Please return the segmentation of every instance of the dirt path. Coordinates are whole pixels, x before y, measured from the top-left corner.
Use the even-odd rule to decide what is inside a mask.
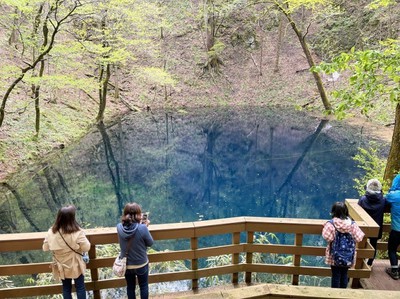
[[[349,125],[354,126],[361,128],[366,135],[379,139],[385,142],[391,143],[393,132],[393,125],[389,126],[386,126],[375,124],[370,121],[360,118],[352,118],[345,121],[349,124]]]

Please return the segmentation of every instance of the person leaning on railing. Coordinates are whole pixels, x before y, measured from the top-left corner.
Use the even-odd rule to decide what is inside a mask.
[[[76,208],[72,204],[59,209],[54,225],[49,229],[43,244],[43,251],[52,251],[53,257],[53,261],[52,265],[53,275],[56,280],[61,279],[63,287],[63,299],[72,299],[72,279],[74,279],[77,297],[79,299],[86,299],[86,291],[84,281],[84,274],[86,269],[86,265],[82,258],[82,253],[89,251],[91,245],[83,231],[75,219]]]
[[[380,227],[379,232],[377,237],[369,237],[370,243],[375,250],[373,258],[368,259],[367,265],[372,266],[376,254],[377,248],[377,244],[378,240],[382,238],[383,221],[385,208],[388,204],[382,193],[382,186],[378,179],[370,179],[367,183],[365,187],[365,194],[359,199],[358,203],[374,220]]]
[[[136,277],[138,278],[141,299],[148,299],[148,288],[149,262],[147,254],[147,248],[153,245],[153,239],[148,229],[150,223],[149,219],[142,220],[142,213],[140,205],[136,203],[129,203],[125,205],[121,221],[117,226],[118,237],[121,251],[121,253],[127,252],[127,267],[125,277],[127,284],[127,291],[128,299],[135,299]],[[128,251],[126,250],[128,246]]]

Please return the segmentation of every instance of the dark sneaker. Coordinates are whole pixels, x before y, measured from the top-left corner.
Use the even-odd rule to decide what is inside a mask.
[[[397,270],[392,270],[392,268],[387,268],[386,271],[386,273],[390,276],[395,280],[398,280],[399,278],[399,274]]]

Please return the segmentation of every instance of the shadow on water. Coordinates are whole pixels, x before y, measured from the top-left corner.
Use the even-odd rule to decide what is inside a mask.
[[[64,150],[55,158],[28,170],[1,186],[1,233],[44,231],[52,224],[57,210],[62,204],[73,203],[78,207],[78,219],[86,227],[114,226],[118,221],[123,207],[127,202],[136,201],[142,205],[144,210],[150,211],[152,223],[168,223],[241,216],[258,216],[304,218],[328,218],[330,206],[335,201],[358,196],[352,179],[362,174],[352,158],[357,152],[357,148],[364,145],[363,135],[342,123],[316,119],[299,112],[254,107],[246,109],[198,109],[189,112],[171,113],[163,111],[131,114],[111,125],[100,124],[76,145]]]

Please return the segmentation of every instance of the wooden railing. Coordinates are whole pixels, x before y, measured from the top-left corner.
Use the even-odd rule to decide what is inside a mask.
[[[331,270],[327,267],[301,265],[302,256],[318,256],[323,257],[325,253],[325,246],[303,246],[304,235],[320,235],[324,223],[328,220],[306,219],[291,219],[256,217],[237,217],[232,218],[193,222],[153,225],[149,227],[155,242],[162,240],[174,240],[187,239],[191,247],[183,250],[160,252],[149,254],[150,265],[157,262],[178,261],[190,261],[190,270],[175,272],[151,274],[149,278],[150,283],[184,280],[192,280],[192,289],[198,288],[200,278],[230,273],[233,284],[239,283],[239,273],[244,273],[245,283],[251,283],[252,272],[265,273],[274,273],[292,275],[292,285],[299,285],[299,275],[324,276],[331,276]],[[100,279],[99,268],[111,267],[115,257],[97,257],[96,245],[118,243],[116,227],[111,228],[87,229],[86,233],[92,245],[89,252],[90,260],[88,267],[91,273],[90,280],[86,284],[87,290],[93,290],[95,298],[100,298],[100,290],[125,286],[125,278]],[[0,252],[7,252],[41,250],[45,232],[28,233],[0,235]],[[61,293],[61,285],[56,283],[51,285],[8,288],[0,289],[0,298],[10,298],[36,296]],[[360,278],[369,278],[371,269],[364,263],[365,259],[373,256],[373,250],[366,238],[358,244],[357,259],[354,269],[349,269],[349,275],[353,280],[353,284],[357,284]],[[0,265],[0,276],[7,276],[43,273],[50,272],[50,262],[40,263]],[[363,209],[357,205],[357,200],[346,200],[351,215],[367,236],[377,236],[379,228]],[[255,232],[263,232],[294,236],[294,244],[257,244],[253,243]],[[293,256],[292,264],[261,264],[253,262],[253,253],[273,253]],[[232,255],[230,265],[207,268],[199,268],[199,259],[226,254]],[[231,244],[201,248],[199,246],[199,237],[225,235],[231,235]],[[245,255],[245,262],[240,264],[239,257],[240,253]],[[245,235],[246,241],[241,243],[241,235]]]

